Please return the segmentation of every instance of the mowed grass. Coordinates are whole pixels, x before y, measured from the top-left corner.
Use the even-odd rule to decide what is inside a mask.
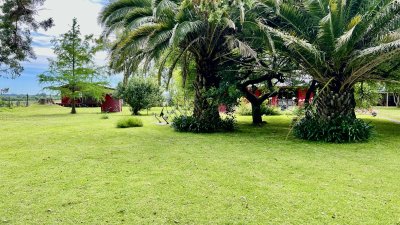
[[[375,107],[376,112],[377,110],[378,116],[378,117],[382,117],[394,120],[400,121],[400,108],[392,107]]]
[[[110,114],[108,119],[102,119],[98,109],[78,109],[78,115],[68,115],[69,109],[56,106],[31,106],[33,107],[0,111],[1,138],[0,143],[0,223],[9,224],[365,224],[400,224],[400,125],[367,116],[363,117],[376,126],[376,135],[369,143],[346,144],[331,144],[304,142],[290,137],[286,140],[291,119],[287,116],[265,117],[268,124],[263,127],[250,126],[251,117],[239,117],[239,130],[234,133],[206,134],[175,133],[169,126],[158,126],[153,116],[140,116],[145,127],[128,129],[116,129],[118,119],[129,117],[129,109],[120,114]]]

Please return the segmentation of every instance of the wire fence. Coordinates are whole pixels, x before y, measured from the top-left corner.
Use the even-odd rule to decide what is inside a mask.
[[[55,104],[60,102],[60,97],[58,96],[54,96],[48,95],[50,96],[38,95],[3,95],[1,96],[0,97],[0,107],[10,107],[8,108],[17,107],[27,107],[36,104],[40,104],[44,105],[49,104]]]

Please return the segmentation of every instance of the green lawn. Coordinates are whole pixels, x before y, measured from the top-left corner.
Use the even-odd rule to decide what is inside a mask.
[[[376,135],[370,142],[357,144],[328,144],[304,142],[287,136],[291,119],[287,116],[266,117],[268,124],[262,128],[249,126],[251,117],[241,117],[239,131],[234,133],[212,134],[195,134],[177,133],[168,127],[155,125],[155,119],[150,116],[142,116],[145,126],[141,128],[123,129],[114,128],[118,119],[128,116],[128,109],[122,114],[111,114],[108,120],[100,119],[99,109],[78,109],[78,115],[68,115],[69,109],[56,106],[34,106],[27,108],[0,111],[0,224],[211,224],[400,224],[400,125],[382,119],[365,116],[376,128]]]
[[[375,110],[377,111],[378,115],[378,117],[382,117],[394,120],[400,121],[400,108],[392,107],[376,107]]]

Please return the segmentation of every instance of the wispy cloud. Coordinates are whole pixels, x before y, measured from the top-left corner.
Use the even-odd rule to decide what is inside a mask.
[[[42,33],[38,33],[36,32],[32,34],[33,41],[32,45],[34,48],[37,47],[45,47],[50,48],[51,46],[51,40],[55,37],[53,36],[47,35]]]

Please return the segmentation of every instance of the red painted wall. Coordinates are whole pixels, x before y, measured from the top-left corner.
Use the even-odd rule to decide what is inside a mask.
[[[271,105],[274,106],[278,106],[278,96],[273,96],[272,98]]]
[[[71,100],[67,97],[62,97],[61,104],[62,106],[66,106],[67,107],[71,106]],[[78,105],[82,103],[82,99],[76,99],[76,104]]]
[[[79,99],[76,100],[76,105],[77,103],[78,107],[82,104],[84,104],[87,108],[87,106],[92,107],[101,107],[101,111],[104,112],[122,112],[122,108],[123,102],[121,99],[117,99],[113,98],[111,94],[107,94],[105,97],[104,101],[101,103],[97,103],[92,100],[88,99],[87,98],[86,103],[85,100]],[[70,107],[71,105],[71,100],[67,97],[62,97],[60,106]]]
[[[101,107],[101,111],[104,112],[120,112],[122,111],[122,107],[123,103],[121,99],[117,99],[113,98],[111,94],[107,94],[105,97],[105,101],[102,103]]]
[[[298,88],[296,92],[297,92],[296,97],[298,102],[298,106],[303,106],[305,100],[306,94],[308,90],[307,88]],[[279,105],[279,101],[278,96],[273,96],[270,104],[273,106],[277,106]],[[311,93],[310,99],[312,102],[314,95],[314,93]]]
[[[299,106],[303,106],[305,101],[306,96],[308,89],[306,88],[300,88],[297,90],[297,94],[298,104]],[[311,93],[310,100],[311,101],[313,100],[314,94],[315,93]]]

